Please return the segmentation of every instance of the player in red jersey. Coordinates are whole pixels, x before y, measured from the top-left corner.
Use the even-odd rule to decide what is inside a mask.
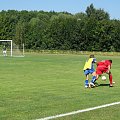
[[[110,70],[112,65],[112,60],[102,60],[104,61],[97,62],[96,75],[97,76],[96,79],[100,78],[98,77],[100,76],[104,73],[107,73],[109,76],[110,87],[114,86],[111,84],[113,83],[112,78],[112,74]]]

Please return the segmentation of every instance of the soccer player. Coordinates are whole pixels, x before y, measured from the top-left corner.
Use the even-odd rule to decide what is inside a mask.
[[[3,56],[7,56],[7,50],[5,46],[3,48]]]
[[[111,84],[113,83],[112,78],[112,74],[110,70],[112,65],[112,60],[102,60],[104,61],[97,62],[96,75],[96,79],[100,78],[98,77],[100,76],[104,73],[107,73],[109,76],[110,87],[114,86]]]
[[[95,59],[94,55],[90,55],[90,56],[88,60],[87,62],[86,60],[86,62],[83,69],[84,71],[84,73],[86,77],[85,84],[85,88],[92,87],[96,86],[94,84],[94,83],[96,79],[96,73],[94,69],[94,63],[96,63],[96,57]],[[93,76],[91,81],[89,85],[89,74],[93,74],[91,75]]]

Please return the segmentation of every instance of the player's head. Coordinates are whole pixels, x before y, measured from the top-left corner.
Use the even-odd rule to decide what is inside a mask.
[[[111,64],[112,62],[112,60],[108,60],[110,61]]]
[[[93,58],[94,58],[94,55],[92,54],[88,57]]]

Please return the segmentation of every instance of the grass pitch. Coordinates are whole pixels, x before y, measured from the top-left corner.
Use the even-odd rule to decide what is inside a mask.
[[[109,59],[113,59],[113,64],[112,68],[113,80],[117,83],[115,83],[114,87],[110,88],[106,85],[109,83],[109,80],[103,81],[99,78],[98,83],[100,86],[90,89],[84,89],[84,80],[85,78],[82,70],[85,62],[88,56],[80,55],[58,55],[34,54],[30,54],[23,58],[0,57],[0,120],[34,120],[40,118],[46,117],[69,112],[88,108],[110,103],[120,101],[120,79],[119,81],[120,75],[119,73],[120,69],[120,56],[96,56],[97,60]],[[56,118],[62,120],[87,120],[85,119],[94,120],[92,119],[99,120],[116,120],[120,119],[120,115],[119,113],[120,109],[120,105],[116,105],[107,108],[103,108],[96,110],[65,117]]]

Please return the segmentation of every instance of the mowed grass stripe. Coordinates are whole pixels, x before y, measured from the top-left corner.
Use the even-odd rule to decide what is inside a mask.
[[[0,97],[0,119],[3,120],[9,119],[10,120],[30,120],[58,114],[65,113],[72,111],[75,111],[79,109],[83,109],[92,107],[104,104],[111,103],[115,101],[119,101],[120,96],[119,92],[120,86],[119,87],[120,82],[119,80],[120,76],[118,71],[120,71],[119,62],[120,57],[96,56],[97,60],[108,59],[113,59],[113,64],[112,68],[113,78],[116,83],[114,88],[110,88],[107,86],[101,86],[94,89],[84,89],[84,77],[83,70],[84,63],[88,56],[80,55],[48,55],[34,54],[30,54],[23,58],[0,57]],[[99,80],[98,83],[101,84],[108,84],[109,82],[108,80],[104,81]]]

